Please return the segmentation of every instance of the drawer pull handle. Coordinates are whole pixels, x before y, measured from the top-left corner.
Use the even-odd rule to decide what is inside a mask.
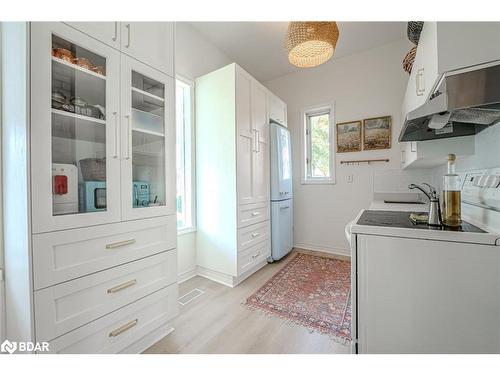
[[[259,236],[261,234],[257,232],[258,233],[253,233],[251,236],[254,238]]]
[[[115,337],[121,334],[130,329],[138,324],[138,319],[136,319],[134,320],[129,322],[113,331],[109,333],[109,337]]]
[[[256,212],[252,212],[251,216],[252,215],[254,217],[259,215],[261,213],[257,211]]]
[[[260,257],[261,252],[259,250],[259,252],[253,255],[252,258],[253,259],[255,260],[259,255]]]
[[[109,244],[106,245],[106,249],[111,249],[128,245],[133,244],[137,241],[134,239],[130,239],[128,240],[122,241]]]
[[[107,292],[109,294],[115,293],[127,288],[128,288],[136,284],[137,284],[137,280],[134,279],[134,280],[129,281],[124,283],[108,289]]]

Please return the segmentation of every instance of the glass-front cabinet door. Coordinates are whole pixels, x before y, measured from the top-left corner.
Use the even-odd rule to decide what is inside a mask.
[[[121,148],[122,152],[121,188],[122,194],[122,214],[124,220],[135,219],[171,214],[175,214],[175,130],[173,118],[174,114],[174,97],[175,83],[173,78],[154,69],[130,57],[122,55],[121,59],[122,77],[122,138]]]
[[[32,169],[31,184],[32,192],[33,232],[36,233],[120,221],[119,92],[120,62],[119,52],[61,23],[42,23],[31,23],[31,159]]]

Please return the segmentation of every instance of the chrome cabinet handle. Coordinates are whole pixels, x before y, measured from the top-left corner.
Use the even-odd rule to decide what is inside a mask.
[[[423,83],[424,72],[424,68],[422,68],[418,70],[416,76],[416,94],[417,96],[421,96],[424,94],[425,90],[425,85],[421,84]]]
[[[252,254],[252,259],[256,259],[259,255],[260,257],[261,252],[259,250],[259,252],[253,255]]]
[[[256,152],[260,152],[260,142],[259,137],[260,139],[260,134],[259,130],[256,130]]]
[[[137,284],[137,280],[135,279],[124,283],[108,289],[107,292],[109,294],[113,294]]]
[[[253,152],[257,152],[257,142],[258,144],[257,135],[257,130],[255,129],[251,130],[253,131],[253,137],[252,142],[253,140],[252,150]]]
[[[113,41],[116,41],[117,40],[118,32],[118,22],[114,22],[114,36],[112,38]]]
[[[109,333],[109,337],[115,337],[121,334],[130,329],[138,324],[138,319],[136,319],[134,320],[129,322],[113,331]]]
[[[111,249],[119,247],[127,246],[128,245],[133,244],[137,241],[134,239],[130,239],[128,240],[122,241],[109,244],[106,245],[106,249]]]
[[[261,234],[257,232],[258,233],[253,233],[251,236],[254,238],[259,236]]]
[[[113,158],[118,158],[118,119],[117,112],[113,112],[113,115],[115,119],[115,123],[114,136],[115,137],[114,142],[114,153]]]
[[[124,46],[127,48],[129,48],[131,43],[131,26],[130,24],[126,24],[127,32],[127,44]]]
[[[251,216],[252,215],[254,217],[259,215],[261,213],[259,212],[252,212]]]
[[[130,158],[131,152],[131,128],[130,115],[126,115],[125,117],[127,120],[127,154],[125,158],[127,160],[131,159]]]

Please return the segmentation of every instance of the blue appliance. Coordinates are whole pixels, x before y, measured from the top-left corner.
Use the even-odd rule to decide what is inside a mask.
[[[106,210],[107,205],[106,198],[106,181],[85,181],[79,185],[80,195],[79,193],[80,212],[89,212],[102,211]]]
[[[133,181],[133,207],[148,207],[150,202],[150,187],[148,182],[140,181]]]
[[[271,191],[271,246],[272,254],[268,261],[272,262],[281,259],[291,251],[293,247],[293,205],[292,182],[292,161],[290,131],[286,128],[276,123],[270,122],[270,131]]]

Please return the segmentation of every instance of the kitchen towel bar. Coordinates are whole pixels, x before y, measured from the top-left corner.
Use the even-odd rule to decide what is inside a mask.
[[[346,165],[355,164],[365,163],[369,164],[373,162],[388,162],[391,160],[387,158],[388,159],[372,159],[354,160],[344,160],[340,161],[340,164],[348,164]]]

